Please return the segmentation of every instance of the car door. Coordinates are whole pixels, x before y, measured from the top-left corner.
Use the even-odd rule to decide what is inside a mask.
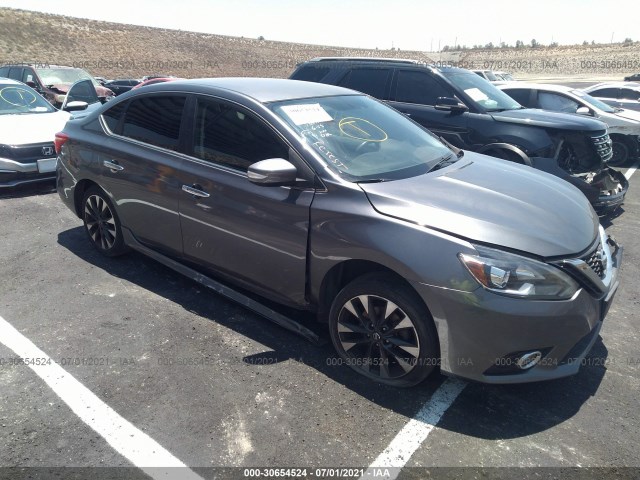
[[[468,112],[456,112],[436,110],[435,106],[439,97],[455,98],[455,93],[448,86],[426,71],[397,69],[393,83],[391,99],[389,104],[415,121],[460,148],[468,148],[469,144],[468,133]]]
[[[290,147],[276,131],[254,113],[239,106],[209,97],[198,97],[195,110],[191,159],[184,161],[180,177],[182,189],[179,205],[185,259],[227,276],[256,291],[274,296],[284,302],[301,305],[305,303],[306,261],[310,205],[314,196],[314,188],[278,186],[261,186],[250,182],[247,177],[248,165],[269,158],[282,158],[300,162],[290,155]]]
[[[177,174],[181,164],[183,147],[181,132],[186,95],[157,93],[140,96],[125,102],[120,102],[103,112],[102,119],[109,134],[103,144],[95,146],[95,162],[101,173],[101,185],[112,198],[123,226],[129,228],[138,240],[158,250],[175,255],[182,255],[182,240],[178,210],[178,199],[181,192],[181,184]]]

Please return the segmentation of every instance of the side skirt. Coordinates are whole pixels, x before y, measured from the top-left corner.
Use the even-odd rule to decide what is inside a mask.
[[[129,229],[122,227],[125,243],[131,248],[153,259],[179,273],[199,283],[226,298],[245,307],[250,310],[288,330],[293,332],[305,338],[315,345],[319,346],[327,343],[315,333],[298,322],[269,308],[253,299],[195,270],[157,252],[138,242]]]

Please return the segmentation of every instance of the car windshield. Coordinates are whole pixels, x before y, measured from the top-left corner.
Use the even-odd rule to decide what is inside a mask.
[[[324,159],[329,167],[348,181],[358,182],[391,180],[416,176],[427,172],[446,159],[455,156],[451,150],[435,137],[396,111],[368,97],[352,95],[301,99],[273,103],[268,106],[298,133],[303,140]]]
[[[571,93],[579,97],[584,102],[589,104],[593,107],[597,108],[607,113],[615,113],[615,111],[612,107],[597,99],[593,97],[587,93],[579,90],[572,90]]]
[[[90,79],[96,87],[98,83],[89,73],[82,69],[78,68],[41,68],[37,70],[44,85],[67,84],[75,83],[77,80]]]
[[[27,86],[16,84],[4,84],[0,83],[0,115],[32,114],[36,113],[47,113],[55,111],[51,104],[38,94],[34,90]]]
[[[510,97],[483,78],[471,72],[465,71],[454,71],[452,72],[443,72],[443,75],[452,83],[467,94],[468,97],[478,106],[488,112],[492,112],[508,110],[514,110],[524,108]]]

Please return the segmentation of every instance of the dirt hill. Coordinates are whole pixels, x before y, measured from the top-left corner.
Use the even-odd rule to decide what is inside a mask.
[[[0,7],[0,63],[35,62],[46,64],[59,64],[83,67],[95,75],[109,78],[126,77],[139,77],[151,74],[169,74],[185,78],[231,76],[287,77],[298,62],[321,56],[352,56],[410,58],[426,62],[447,63],[473,69],[491,69],[511,72],[521,79],[553,80],[558,79],[592,80],[622,79],[625,75],[640,72],[640,42],[623,44],[479,50],[440,53],[411,51],[358,49],[291,43],[154,28],[97,21]]]
[[[413,58],[428,62],[432,60],[424,52],[358,49],[280,42],[146,27],[97,21],[0,7],[0,63],[33,62],[84,67],[94,75],[110,78],[125,77],[139,77],[151,74],[168,74],[187,78],[233,76],[287,77],[298,62],[321,56],[348,56]]]

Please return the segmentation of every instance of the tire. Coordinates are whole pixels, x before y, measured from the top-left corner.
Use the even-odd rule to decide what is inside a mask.
[[[631,153],[631,149],[626,139],[622,138],[616,135],[612,137],[612,145],[613,155],[611,159],[607,162],[608,165],[613,166],[621,166],[625,165],[628,161],[630,157]]]
[[[102,254],[109,257],[112,257],[124,254],[128,250],[124,242],[120,221],[118,216],[112,203],[104,191],[96,186],[92,186],[86,190],[83,197],[82,204],[82,216],[86,233],[93,246]]]
[[[439,359],[436,329],[430,314],[415,292],[405,285],[399,285],[396,278],[385,275],[373,274],[360,277],[350,283],[339,292],[332,304],[329,315],[330,334],[336,351],[344,362],[357,372],[375,381],[397,387],[408,387],[416,385],[425,380],[438,364]]]

